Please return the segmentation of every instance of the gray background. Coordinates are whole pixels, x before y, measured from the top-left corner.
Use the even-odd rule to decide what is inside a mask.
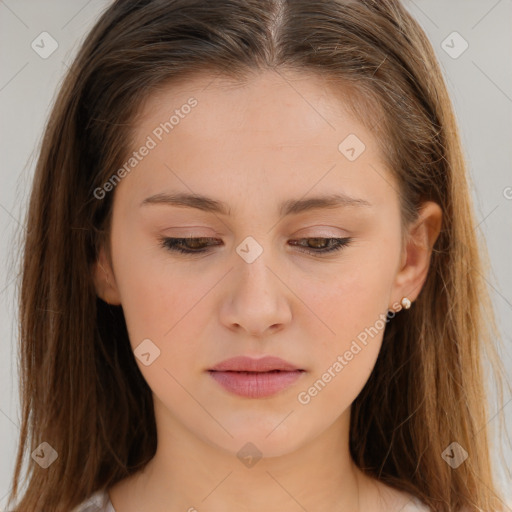
[[[0,106],[1,110],[0,165],[1,180],[0,195],[0,334],[1,343],[0,374],[0,465],[0,510],[4,508],[6,495],[10,487],[18,435],[20,414],[18,396],[16,354],[17,335],[16,286],[18,243],[33,172],[44,124],[62,77],[85,35],[110,2],[105,0],[74,1],[0,0]],[[405,4],[427,32],[441,63],[456,111],[469,164],[479,232],[488,245],[492,268],[489,284],[503,339],[502,358],[508,370],[508,383],[512,382],[512,180],[512,0],[404,0]],[[493,434],[495,442],[495,465],[504,488],[511,487],[512,448],[506,435],[501,441]],[[58,49],[45,60],[31,48],[31,43],[45,30],[58,42]],[[504,403],[492,405],[492,416],[504,407],[509,432],[512,421],[512,394],[506,389]],[[455,31],[470,45],[461,55],[457,56],[464,44]],[[499,435],[497,416],[489,424]],[[508,494],[509,506],[512,506],[512,494]]]

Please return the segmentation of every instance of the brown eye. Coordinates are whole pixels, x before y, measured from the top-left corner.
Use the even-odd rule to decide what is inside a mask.
[[[195,254],[209,251],[208,247],[214,245],[221,245],[217,243],[207,243],[210,241],[214,241],[218,239],[207,237],[203,237],[199,238],[162,238],[161,240],[162,246],[172,251],[188,254]]]
[[[211,246],[221,245],[222,241],[214,238],[206,237],[198,238],[161,238],[161,245],[168,250],[185,254],[196,254],[209,252]],[[299,251],[315,255],[320,255],[337,251],[348,245],[352,239],[350,237],[342,238],[335,238],[314,237],[310,238],[306,238],[290,241],[291,244],[300,247]],[[305,246],[302,242],[306,242]],[[216,243],[211,243],[213,241]]]
[[[305,238],[297,240],[300,242],[306,241],[307,242],[306,246],[299,244],[291,244],[301,247],[305,247],[305,251],[301,249],[301,253],[302,252],[319,255],[336,251],[341,249],[349,244],[352,238],[348,237],[342,238],[320,238],[317,237],[313,238]]]
[[[310,238],[309,241],[309,246],[315,248],[320,249],[324,248],[328,246],[328,243],[326,246],[326,241],[328,242],[333,239],[319,238]]]

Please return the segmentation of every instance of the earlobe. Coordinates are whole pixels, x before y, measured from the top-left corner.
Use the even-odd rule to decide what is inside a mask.
[[[410,228],[408,241],[403,251],[401,261],[402,265],[396,276],[393,297],[399,301],[403,297],[408,297],[412,303],[419,294],[426,280],[429,270],[433,247],[440,233],[442,222],[442,211],[439,205],[430,201],[424,203],[420,211],[419,217]]]
[[[120,305],[121,303],[120,296],[114,276],[111,265],[106,256],[103,246],[100,250],[98,258],[94,265],[93,272],[93,278],[97,296],[110,305]]]

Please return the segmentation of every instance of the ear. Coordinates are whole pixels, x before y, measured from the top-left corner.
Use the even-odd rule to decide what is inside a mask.
[[[410,226],[406,243],[402,251],[401,260],[398,273],[396,275],[392,293],[393,303],[399,303],[403,297],[407,297],[412,302],[417,298],[427,278],[433,246],[439,235],[442,223],[442,210],[437,203],[429,201],[423,203],[417,220]]]
[[[112,305],[120,305],[121,303],[119,291],[115,279],[111,264],[106,254],[104,247],[102,246],[99,252],[98,258],[93,267],[93,279],[97,295],[105,302]]]

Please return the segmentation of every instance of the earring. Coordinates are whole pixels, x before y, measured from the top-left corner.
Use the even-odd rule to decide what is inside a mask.
[[[404,309],[409,309],[411,306],[411,302],[408,297],[403,297],[401,301],[401,304]]]

